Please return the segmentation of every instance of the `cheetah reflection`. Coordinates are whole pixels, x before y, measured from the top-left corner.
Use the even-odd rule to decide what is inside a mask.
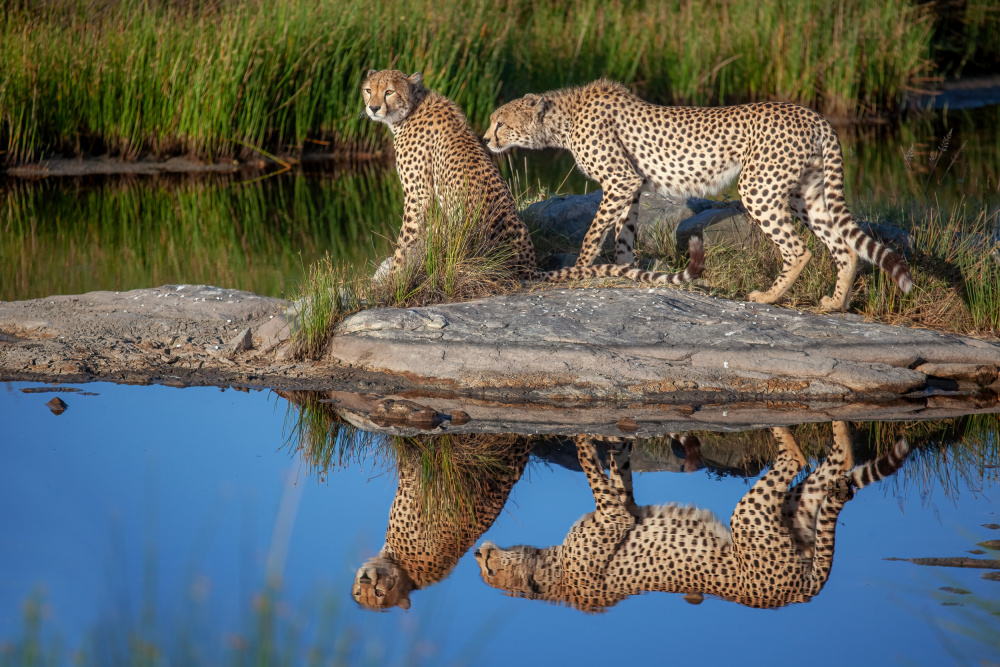
[[[511,490],[522,474],[528,461],[531,447],[528,439],[511,436],[467,435],[450,437],[449,474],[459,488],[434,505],[430,499],[424,466],[428,458],[419,451],[400,454],[398,462],[398,488],[390,509],[385,544],[379,554],[362,565],[357,572],[352,588],[352,597],[362,606],[375,610],[386,610],[394,606],[410,609],[410,592],[432,585],[446,578],[460,558],[493,523],[503,508]],[[425,448],[435,446],[428,440],[422,444]]]
[[[831,572],[837,516],[855,490],[894,473],[902,464],[911,449],[902,438],[881,459],[854,467],[848,428],[843,422],[833,422],[834,444],[827,458],[801,482],[789,488],[806,461],[787,428],[771,429],[780,450],[772,467],[736,506],[728,530],[710,511],[671,504],[638,507],[633,498],[629,458],[631,442],[619,442],[611,452],[610,475],[606,477],[592,439],[583,435],[577,438],[578,457],[596,500],[596,511],[584,516],[573,526],[561,545],[545,548],[518,546],[503,550],[487,540],[475,553],[484,582],[511,595],[562,603],[587,611],[599,611],[643,591],[682,592],[690,602],[709,594],[755,608],[776,608],[791,603],[808,601],[820,591]]]

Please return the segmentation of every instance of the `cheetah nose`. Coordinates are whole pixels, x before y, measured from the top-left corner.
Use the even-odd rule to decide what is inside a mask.
[[[480,558],[481,556],[481,551],[478,549],[477,548],[474,552],[474,557],[476,558]]]
[[[376,113],[380,110],[381,106],[369,106],[369,110],[370,109],[372,113]]]
[[[370,584],[372,580],[371,579],[367,572],[364,572],[359,579],[359,582],[363,584]]]

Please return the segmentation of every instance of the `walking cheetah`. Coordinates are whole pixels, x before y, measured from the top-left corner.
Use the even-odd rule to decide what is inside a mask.
[[[791,213],[812,229],[829,249],[839,272],[833,296],[820,300],[823,310],[848,309],[859,256],[883,268],[905,293],[914,285],[905,259],[868,236],[857,226],[845,204],[843,189],[843,158],[838,136],[828,121],[810,109],[787,103],[761,103],[715,108],[657,106],[643,101],[615,82],[600,80],[585,86],[526,96],[502,106],[493,112],[486,139],[489,148],[497,154],[515,146],[531,149],[554,147],[570,149],[580,170],[603,186],[603,199],[583,243],[577,267],[592,263],[611,224],[615,226],[617,264],[632,264],[639,196],[643,188],[656,189],[666,196],[682,198],[715,194],[740,174],[738,190],[750,218],[768,234],[782,255],[783,268],[768,292],[751,291],[749,301],[774,304],[783,296],[812,256],[792,227]]]
[[[431,511],[427,505],[420,457],[400,456],[397,491],[390,509],[385,544],[379,554],[362,565],[357,572],[352,588],[353,599],[368,609],[383,610],[396,606],[409,610],[411,591],[425,588],[446,578],[462,556],[494,522],[505,504],[512,488],[520,478],[528,461],[531,446],[527,438],[480,435],[476,436],[451,436],[464,438],[460,443],[450,443],[455,447],[474,447],[479,457],[489,462],[488,471],[473,469],[471,473],[460,465],[454,466],[459,474],[473,475],[478,479],[477,492],[467,499],[450,499],[449,506]]]
[[[362,87],[366,113],[370,119],[387,124],[392,132],[398,172],[404,192],[404,217],[391,267],[376,274],[377,281],[405,264],[407,256],[420,241],[431,199],[435,196],[446,215],[481,210],[492,241],[511,244],[516,252],[512,262],[524,280],[559,281],[600,277],[622,277],[641,282],[679,284],[699,276],[704,266],[704,255],[700,240],[694,239],[690,247],[690,262],[685,271],[675,274],[654,273],[634,268],[611,265],[575,267],[549,272],[537,271],[534,248],[528,231],[518,215],[513,197],[490,156],[468,124],[465,116],[454,102],[424,86],[419,72],[408,76],[397,70],[369,70]]]
[[[834,446],[825,460],[799,484],[788,489],[806,461],[787,428],[772,429],[780,450],[770,470],[760,478],[734,509],[728,530],[711,512],[690,506],[668,505],[638,507],[633,499],[629,455],[631,444],[626,441],[611,456],[610,476],[605,476],[592,439],[582,436],[577,439],[578,456],[596,501],[596,511],[583,517],[573,526],[561,545],[547,548],[524,546],[501,549],[488,540],[474,553],[485,582],[514,596],[565,603],[587,611],[601,611],[632,595],[646,591],[683,592],[686,600],[697,602],[709,594],[750,607],[775,608],[812,599],[826,583],[832,565],[836,524],[840,511],[856,490],[896,472],[909,454],[909,446],[902,438],[880,459],[854,468],[849,434],[845,423],[834,422]]]

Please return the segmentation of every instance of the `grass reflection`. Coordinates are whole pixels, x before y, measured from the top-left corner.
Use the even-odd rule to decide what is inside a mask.
[[[239,631],[223,636],[215,634],[223,629],[214,624],[208,601],[192,602],[178,616],[162,615],[145,622],[129,617],[121,610],[106,616],[90,629],[81,645],[70,650],[50,619],[51,611],[43,594],[37,593],[24,602],[20,627],[15,635],[0,640],[0,667],[49,667],[71,664],[77,667],[140,667],[229,665],[233,667],[268,666],[283,667],[300,666],[394,665],[440,664],[441,655],[427,649],[428,643],[418,629],[401,621],[395,633],[399,641],[388,642],[366,628],[348,620],[342,593],[326,590],[318,591],[297,604],[278,586],[266,586],[254,595],[244,615],[246,619]],[[456,659],[453,664],[466,664],[464,659]],[[424,650],[415,650],[419,643]]]
[[[0,299],[13,300],[100,290],[121,290],[175,283],[201,283],[242,289],[279,297],[292,290],[302,277],[303,268],[326,253],[357,266],[386,252],[388,230],[395,222],[401,199],[396,175],[376,169],[362,169],[315,175],[294,173],[244,184],[224,177],[129,179],[82,181],[0,182]]]

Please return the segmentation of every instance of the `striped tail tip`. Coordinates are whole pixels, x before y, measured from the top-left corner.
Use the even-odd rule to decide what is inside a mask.
[[[700,236],[692,235],[689,239],[689,252],[690,260],[688,265],[684,272],[685,278],[688,281],[698,278],[703,272],[705,268],[705,251],[703,242]]]
[[[911,452],[911,448],[905,438],[900,438],[888,452],[876,460],[856,467],[850,473],[854,487],[860,489],[874,482],[879,481],[895,473],[903,464]]]
[[[700,276],[704,270],[705,266],[705,255],[703,241],[699,236],[692,235],[689,239],[688,252],[689,250],[689,263],[683,272],[673,274],[669,274],[663,282],[668,282],[672,284],[681,284],[692,281]]]

